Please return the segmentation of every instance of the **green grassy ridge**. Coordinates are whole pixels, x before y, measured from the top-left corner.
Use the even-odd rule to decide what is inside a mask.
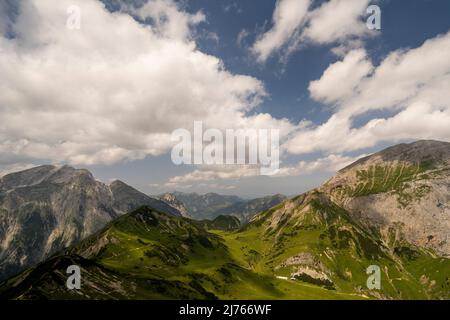
[[[300,215],[284,221],[276,228],[270,229],[271,220],[282,205],[267,211],[239,231],[207,230],[188,219],[170,216],[147,208],[141,208],[112,222],[99,233],[0,286],[0,299],[10,298],[31,299],[35,298],[66,299],[347,299],[392,298],[420,299],[434,297],[442,297],[449,284],[445,274],[449,259],[434,258],[425,252],[419,251],[411,253],[405,249],[393,258],[374,236],[353,222],[344,210],[328,200],[320,193],[313,193],[297,199],[298,206],[295,210],[303,210]],[[331,286],[328,280],[318,281],[304,273],[296,276],[297,280],[291,280],[290,276],[297,266],[293,265],[280,266],[288,259],[300,253],[306,253],[313,257],[332,281]],[[84,286],[80,292],[66,290],[64,284],[66,278],[65,269],[70,264],[81,265]],[[366,276],[365,269],[372,264],[378,264],[382,269],[382,291],[374,293],[365,289]]]
[[[0,298],[19,298],[24,299],[39,298],[62,299],[233,299],[312,299],[327,298],[331,299],[352,298],[352,296],[328,291],[318,287],[292,282],[286,283],[269,275],[258,273],[239,264],[231,255],[223,237],[217,234],[208,232],[188,219],[172,217],[146,208],[142,208],[130,214],[117,219],[96,235],[43,263],[31,270],[32,276],[25,272],[1,286]],[[64,285],[65,269],[71,262],[81,266],[84,286],[80,292],[66,290]]]
[[[293,298],[276,287],[281,283],[283,288],[289,288],[289,284],[283,283],[271,275],[256,272],[243,266],[230,256],[227,240],[216,234],[207,233],[210,239],[223,239],[224,247],[219,240],[214,247],[194,246],[184,263],[175,265],[168,263],[169,259],[159,257],[150,261],[143,257],[146,253],[145,248],[136,250],[135,246],[137,239],[133,239],[134,233],[118,234],[115,229],[110,235],[116,238],[120,238],[120,247],[111,247],[104,251],[99,258],[101,264],[111,269],[121,272],[130,272],[141,277],[155,276],[172,281],[180,281],[196,288],[201,288],[216,297],[226,299],[262,299],[266,298],[283,299]],[[316,297],[320,296],[338,298],[339,294],[326,292],[322,289],[308,286],[301,287],[306,291],[296,293],[295,297],[301,298]],[[176,249],[182,241],[171,246],[169,240],[159,241],[159,246],[163,245],[171,252],[178,253]],[[156,238],[139,234],[143,242],[151,241]],[[124,256],[115,257],[114,252],[132,252]],[[190,224],[192,222],[181,218],[185,222]],[[297,288],[298,284],[292,283]],[[130,230],[129,225],[126,230]],[[160,268],[162,263],[164,267]]]
[[[69,255],[57,256],[50,259],[31,270],[9,280],[0,287],[0,300],[8,299],[39,300],[45,299],[60,300],[120,299],[124,300],[131,299],[210,299],[214,297],[194,289],[183,281],[172,281],[154,277],[145,277],[133,276],[128,273],[122,273],[107,267],[100,263],[71,254]],[[67,276],[65,272],[68,266],[74,264],[80,266],[82,273],[82,279],[81,290],[66,290],[65,283]]]
[[[270,227],[270,217],[277,210],[270,210],[262,214],[255,222],[239,232],[231,234],[222,234],[231,250],[233,256],[243,264],[259,272],[287,277],[292,273],[294,267],[275,269],[278,265],[297,254],[306,252],[317,258],[331,273],[335,286],[339,292],[356,292],[370,296],[365,287],[367,276],[365,272],[368,266],[373,264],[381,266],[383,283],[382,289],[378,296],[389,298],[416,299],[424,299],[438,297],[445,297],[445,280],[437,277],[435,281],[443,288],[429,291],[420,282],[420,275],[409,270],[410,266],[414,266],[415,262],[407,257],[398,256],[393,253],[376,237],[372,231],[367,231],[353,222],[343,209],[327,201],[323,201],[323,197],[317,191],[314,198],[304,201],[309,197],[304,195],[293,200],[300,202],[300,207],[295,210],[307,209],[303,216],[297,217],[297,222],[292,217],[281,221],[276,229]],[[430,253],[418,250],[416,259],[426,259],[433,266],[433,261],[437,261]],[[423,270],[424,274],[429,274],[434,268]],[[444,258],[442,264],[446,265],[449,260]],[[300,219],[302,224],[297,224]],[[259,236],[264,233],[264,237]]]

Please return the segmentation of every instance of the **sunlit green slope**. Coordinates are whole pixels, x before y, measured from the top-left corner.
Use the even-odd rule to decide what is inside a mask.
[[[144,207],[115,221],[106,227],[103,231],[33,269],[29,270],[10,280],[1,286],[0,297],[9,299],[13,298],[26,299],[40,298],[57,299],[224,299],[327,299],[353,298],[353,295],[347,295],[298,281],[291,282],[275,278],[272,274],[259,273],[234,258],[225,237],[208,232],[188,219],[170,216]],[[82,290],[68,290],[65,286],[67,266],[75,264],[82,268]]]
[[[347,212],[329,200],[325,195],[318,192],[312,192],[296,198],[259,215],[245,229],[235,233],[219,233],[224,237],[232,255],[242,265],[259,273],[286,279],[287,282],[305,282],[326,288],[331,291],[351,293],[366,297],[390,299],[414,299],[449,298],[450,286],[449,278],[450,260],[436,256],[431,251],[416,247],[400,240],[389,246],[384,244],[375,230],[366,230],[351,219]],[[381,272],[381,290],[369,290],[366,284],[368,276],[365,270],[372,265],[380,266]]]
[[[49,299],[353,299],[376,298],[420,298],[445,297],[442,290],[448,290],[448,279],[441,277],[450,266],[449,260],[434,258],[426,252],[403,249],[397,255],[388,253],[373,237],[351,222],[343,210],[324,202],[319,194],[309,194],[286,203],[260,215],[241,231],[235,232],[218,231],[208,232],[188,219],[170,216],[144,207],[113,222],[98,234],[84,241],[79,245],[8,281],[0,288],[0,297],[26,299],[44,298]],[[369,291],[366,287],[366,267],[377,263],[382,269],[382,290]],[[80,266],[82,271],[82,290],[68,290],[65,285],[67,267],[74,264]],[[428,284],[434,281],[435,285],[428,290],[421,274],[427,274]],[[285,214],[279,215],[280,210],[286,210]]]

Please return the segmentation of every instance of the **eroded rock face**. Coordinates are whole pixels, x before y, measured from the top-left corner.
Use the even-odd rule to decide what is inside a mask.
[[[165,202],[171,206],[175,208],[181,213],[183,217],[185,217],[189,218],[190,216],[189,212],[188,211],[182,202],[177,199],[175,195],[170,193],[166,193],[161,196],[160,197],[161,200]]]
[[[285,261],[281,264],[275,268],[275,270],[291,266],[306,266],[322,271],[326,271],[326,270],[325,266],[321,263],[321,261],[308,252],[301,252],[294,256],[290,257]]]
[[[324,265],[320,260],[308,252],[301,252],[294,256],[290,257],[282,263],[275,268],[275,271],[285,268],[292,267],[293,272],[290,273],[289,279],[295,280],[299,280],[310,283],[318,285],[325,287],[329,289],[334,289],[334,284],[329,275],[332,274]]]
[[[299,266],[295,272],[291,275],[291,279],[297,279],[306,282],[321,286],[331,290],[334,289],[334,284],[332,280],[328,276],[328,275],[323,272],[308,266]]]
[[[404,240],[415,245],[432,249],[437,253],[444,256],[450,256],[450,143],[433,141],[420,141],[412,144],[396,146],[358,161],[341,171],[323,186],[319,189],[329,196],[333,201],[347,210],[358,221],[367,227],[377,228],[386,244]]]
[[[88,170],[79,170],[66,166],[61,167],[51,166],[42,166],[20,172],[7,175],[0,179],[0,280],[3,280],[28,267],[40,262],[54,253],[77,242],[104,227],[108,222],[129,210],[135,209],[140,206],[147,205],[159,210],[163,210],[167,208],[166,212],[179,215],[177,210],[160,201],[147,196],[121,182],[115,182],[109,186],[96,180]]]

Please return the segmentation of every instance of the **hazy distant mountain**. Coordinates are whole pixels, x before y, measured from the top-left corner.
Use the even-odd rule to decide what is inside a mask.
[[[241,222],[245,222],[250,218],[257,213],[268,209],[287,199],[284,195],[269,196],[261,198],[249,200],[243,199],[237,196],[220,195],[215,193],[210,193],[202,195],[195,193],[187,193],[175,192],[173,193],[168,193],[158,196],[161,200],[166,202],[181,212],[183,216],[192,218],[198,220],[213,220],[222,215],[231,215],[237,217]]]
[[[169,204],[172,204],[176,207],[184,208],[185,212],[185,215],[197,220],[210,219],[212,220],[218,216],[217,211],[244,200],[236,196],[221,195],[214,193],[209,193],[202,195],[195,193],[190,193],[174,192],[172,193],[167,193],[159,196],[159,199],[165,201]]]
[[[4,279],[23,269],[39,262],[56,252],[79,241],[104,227],[108,222],[121,215],[140,206],[145,205],[176,215],[181,215],[178,211],[161,201],[147,196],[119,181],[114,182],[108,186],[96,180],[88,170],[79,170],[66,166],[61,167],[51,166],[41,166],[31,169],[6,175],[0,179],[0,279]]]
[[[268,196],[261,198],[238,202],[217,211],[216,214],[223,215],[231,215],[236,217],[244,223],[251,219],[254,215],[258,213],[269,209],[281,203],[287,199],[287,197],[283,195],[276,195],[272,196]]]
[[[415,143],[395,146],[361,160],[344,169],[319,188],[285,201],[270,209],[258,214],[239,230],[207,230],[209,226],[193,220],[169,215],[147,208],[141,208],[114,221],[98,233],[36,267],[9,280],[0,287],[0,298],[55,298],[78,299],[98,298],[139,299],[364,299],[372,298],[389,299],[450,299],[450,261],[449,257],[450,213],[450,143],[431,141],[420,141]],[[83,285],[81,291],[70,291],[65,288],[65,268],[71,264],[78,264],[83,270]],[[368,266],[378,266],[381,273],[381,285],[380,289],[367,288]],[[228,217],[221,225],[226,227],[231,222]]]

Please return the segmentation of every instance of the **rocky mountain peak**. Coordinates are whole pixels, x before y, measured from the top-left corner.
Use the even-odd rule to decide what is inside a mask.
[[[25,268],[41,261],[57,251],[73,244],[88,236],[102,228],[113,219],[119,216],[142,206],[147,206],[173,215],[180,216],[178,210],[159,200],[150,197],[120,181],[116,181],[109,186],[95,179],[90,171],[83,169],[78,169],[68,166],[48,166],[37,167],[4,176],[0,181],[0,280]]]
[[[60,184],[67,183],[76,179],[80,180],[84,180],[84,182],[91,181],[95,181],[95,179],[89,171],[84,169],[76,169],[67,165],[62,166],[44,165],[22,171],[8,174],[0,178],[0,183],[1,189],[6,190],[22,187],[28,187],[37,185],[43,183],[51,183]]]
[[[450,242],[448,237],[450,230],[450,143],[436,141],[424,140],[409,144],[402,144],[391,147],[359,160],[342,170],[318,189],[328,196],[331,200],[351,213],[353,217],[368,227],[378,227],[388,240],[391,229],[396,229],[403,240],[418,246],[424,246],[445,255],[450,255]]]
[[[55,170],[46,180],[53,183],[66,183],[72,181],[76,179],[80,181],[80,183],[93,182],[95,181],[95,179],[91,172],[85,169],[76,169],[72,167],[65,165]]]
[[[109,186],[112,188],[118,188],[127,186],[123,181],[119,180],[115,180],[111,182]]]
[[[37,184],[41,182],[47,178],[59,168],[52,165],[43,165],[45,166],[40,166],[18,172],[8,174],[0,178],[0,185],[2,189],[9,189],[16,188],[22,186],[28,186]]]
[[[436,165],[450,162],[450,143],[446,142],[430,140],[422,140],[408,144],[399,144],[388,148],[359,160],[339,171],[339,173],[344,173],[350,170],[373,165],[383,164],[395,162],[400,163],[407,163],[413,165],[421,164]]]

